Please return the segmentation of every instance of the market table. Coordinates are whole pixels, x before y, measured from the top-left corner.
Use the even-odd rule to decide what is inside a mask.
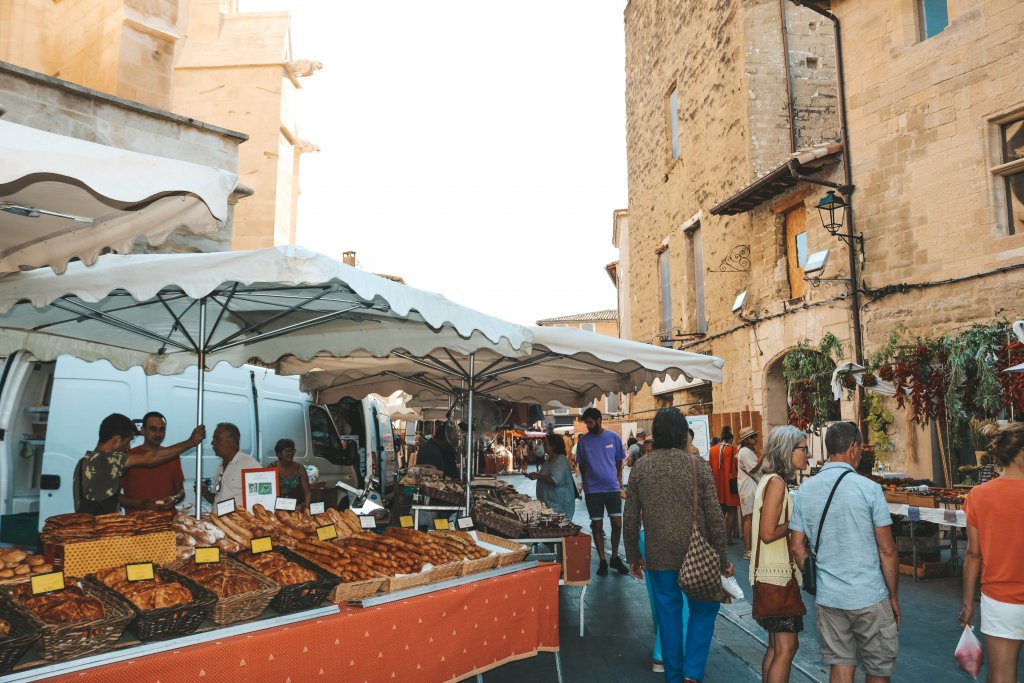
[[[139,646],[138,651],[151,650],[151,654],[124,651],[121,661],[86,667],[118,652],[69,662],[60,676],[35,677],[30,670],[4,677],[0,681],[44,680],[59,683],[106,683],[120,679],[140,683],[213,682],[247,680],[251,683],[319,680],[380,682],[411,681],[426,683],[457,681],[542,652],[554,652],[560,681],[558,614],[559,564],[545,564],[363,609],[342,604],[280,618],[292,622],[261,627],[261,621],[171,641]]]
[[[957,534],[957,528],[967,528],[966,513],[961,509],[920,507],[899,503],[886,503],[891,514],[907,518],[910,524],[911,536],[911,541],[913,549],[913,581],[918,582],[918,556],[915,529],[916,522],[923,521],[949,527],[952,534],[950,541],[951,556],[949,561],[955,576],[959,570],[959,554]]]

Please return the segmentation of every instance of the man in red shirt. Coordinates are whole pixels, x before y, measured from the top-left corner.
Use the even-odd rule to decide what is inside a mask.
[[[120,481],[122,489],[120,503],[128,514],[143,510],[152,510],[173,512],[175,505],[184,500],[184,478],[179,456],[160,465],[152,467],[138,467],[126,470]],[[144,438],[144,443],[130,450],[128,454],[144,454],[159,450],[166,435],[166,419],[161,413],[153,411],[146,414],[143,419],[141,433]]]

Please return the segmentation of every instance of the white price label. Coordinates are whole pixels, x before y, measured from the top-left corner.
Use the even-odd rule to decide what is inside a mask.
[[[309,513],[312,515],[323,514],[325,511],[325,502],[319,502],[317,503],[311,503],[309,507]]]
[[[472,517],[461,517],[457,519],[457,528],[461,530],[470,530],[474,528],[474,525]]]
[[[217,516],[224,516],[233,513],[236,507],[234,497],[220,502],[216,504],[216,510]]]
[[[278,497],[275,501],[275,510],[296,511],[297,499],[293,498],[288,498]]]
[[[372,516],[365,515],[359,517],[360,524],[361,528],[366,529],[376,529],[376,519]]]

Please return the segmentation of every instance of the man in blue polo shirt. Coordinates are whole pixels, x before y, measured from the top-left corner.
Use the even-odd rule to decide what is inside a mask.
[[[824,439],[829,461],[818,474],[804,482],[794,498],[795,507],[790,524],[790,543],[796,562],[802,563],[807,554],[807,548],[814,549],[820,529],[821,539],[817,554],[816,620],[823,660],[831,666],[831,683],[853,683],[857,664],[864,669],[867,683],[886,683],[890,680],[898,652],[898,627],[900,620],[898,596],[898,556],[891,532],[891,517],[880,486],[855,471],[861,457],[861,436],[856,424],[840,422],[828,426]],[[822,513],[833,490],[834,494],[822,526]]]
[[[577,446],[576,460],[582,478],[586,504],[591,521],[591,526],[600,561],[597,575],[607,576],[609,564],[605,556],[603,522],[605,511],[609,517],[612,531],[611,540],[612,557],[610,565],[622,574],[627,574],[629,569],[617,554],[622,530],[622,467],[626,456],[620,437],[612,431],[602,429],[602,413],[596,408],[592,407],[584,410],[583,417],[588,433],[580,436]]]

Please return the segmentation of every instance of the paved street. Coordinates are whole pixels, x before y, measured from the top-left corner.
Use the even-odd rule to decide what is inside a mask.
[[[563,588],[560,601],[561,655],[565,682],[660,681],[662,676],[650,672],[650,648],[654,639],[645,585],[613,571],[606,577],[593,576],[586,598],[585,637],[578,638],[579,588]],[[901,605],[903,616],[899,659],[893,681],[916,683],[943,683],[947,681],[967,681],[971,678],[956,668],[952,654],[960,634],[958,622],[960,578],[946,578],[916,583],[904,575],[901,579]],[[748,600],[724,606],[718,620],[708,664],[706,683],[725,683],[760,680],[760,663],[767,634],[751,619]],[[808,611],[792,682],[827,681],[827,667],[820,661],[813,616],[813,604],[807,601]],[[512,663],[483,677],[489,683],[526,680],[556,681],[554,656],[542,653],[539,657]],[[748,595],[747,563],[742,560],[742,548],[738,545],[729,547],[739,579]],[[533,483],[518,475],[505,479],[524,492],[533,493]],[[575,522],[587,526],[586,510],[578,501]]]

